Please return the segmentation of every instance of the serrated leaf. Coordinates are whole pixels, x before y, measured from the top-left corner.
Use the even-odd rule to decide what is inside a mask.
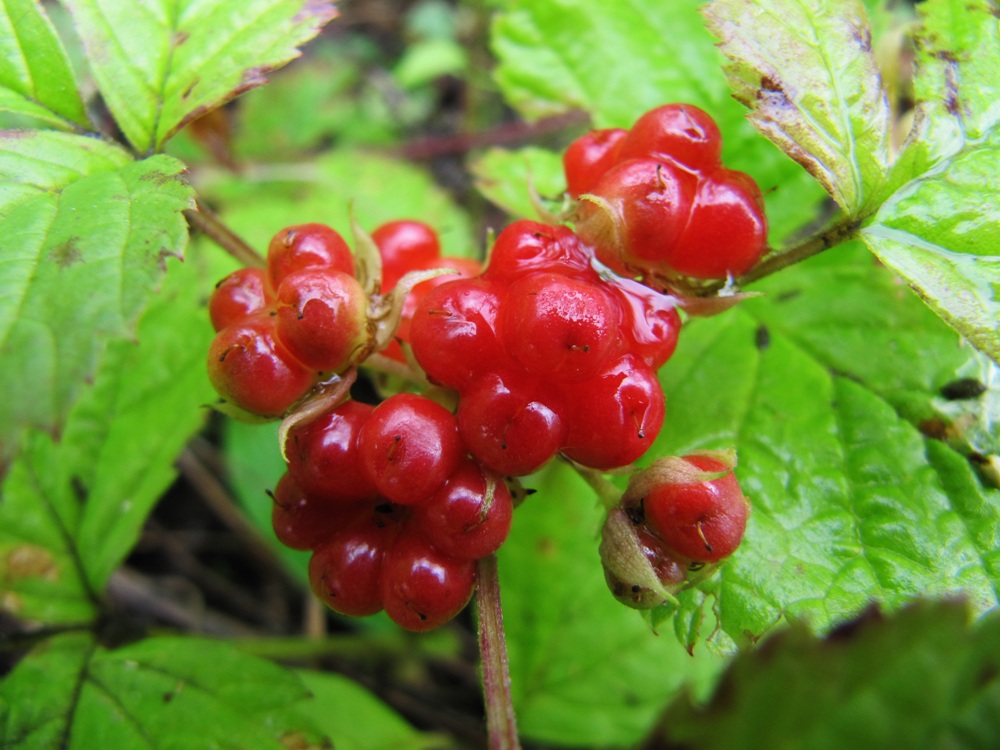
[[[221,642],[180,638],[152,638],[112,651],[97,646],[86,634],[55,637],[30,653],[0,685],[0,695],[8,701],[6,715],[0,714],[0,745],[13,748],[88,750],[99,746],[124,750],[139,748],[243,747],[264,750],[286,750],[285,739],[314,740],[317,736],[310,722],[297,716],[294,709],[307,694],[300,679],[292,672],[244,654]]]
[[[119,340],[107,349],[93,383],[71,411],[60,441],[34,432],[25,440],[25,449],[12,466],[0,493],[0,608],[17,618],[42,623],[80,622],[94,617],[96,601],[113,571],[135,543],[151,507],[176,476],[172,461],[205,417],[201,406],[213,397],[204,368],[204,357],[212,334],[203,306],[212,277],[191,260],[184,266],[174,263],[165,288],[145,313],[137,330],[137,342]]]
[[[744,544],[722,568],[715,585],[717,600],[687,602],[689,608],[715,607],[723,631],[736,643],[754,639],[785,617],[803,617],[820,629],[831,627],[873,599],[894,610],[921,594],[962,592],[979,612],[997,605],[1000,582],[1000,492],[986,489],[968,473],[963,478],[951,472],[963,459],[940,443],[927,441],[911,421],[930,408],[938,390],[971,356],[947,330],[881,268],[859,265],[857,249],[846,247],[780,275],[762,287],[771,293],[716,318],[694,321],[682,335],[678,352],[663,372],[668,408],[666,425],[653,453],[682,454],[698,448],[736,446],[740,457],[736,472],[753,507]],[[978,494],[969,496],[970,478]],[[943,463],[942,450],[954,460]]]
[[[987,143],[970,146],[938,169],[900,189],[882,207],[871,223],[863,229],[861,236],[879,259],[906,280],[934,311],[994,360],[1000,362],[1000,237],[1000,213],[994,205],[1000,166],[1000,133],[996,133]]]
[[[721,664],[703,650],[693,659],[671,638],[655,635],[635,612],[619,605],[607,590],[597,550],[602,513],[584,482],[565,464],[556,463],[538,475],[524,480],[526,486],[539,491],[518,508],[511,534],[499,554],[505,629],[510,661],[513,696],[519,728],[525,737],[565,746],[630,746],[645,735],[661,708],[688,680],[703,688]]]
[[[721,67],[723,60],[698,11],[702,0],[677,0],[668,4],[655,0],[609,3],[598,0],[518,0],[496,16],[490,40],[499,62],[495,75],[504,95],[522,114],[534,118],[581,107],[591,113],[595,127],[630,127],[640,114],[660,104],[676,101],[697,105],[712,115],[723,134],[723,157],[727,166],[749,173],[760,185],[766,198],[770,245],[779,246],[790,233],[815,218],[823,192],[811,177],[759,134],[747,122],[744,109],[733,100]]]
[[[77,88],[70,62],[57,35],[42,6],[35,0],[4,0],[0,6],[0,110],[35,118],[62,129],[88,128],[90,124]]]
[[[266,81],[265,74],[299,56],[298,47],[313,38],[337,12],[328,0],[179,0],[154,0],[137,5],[133,0],[66,0],[82,39],[99,89],[117,123],[137,152],[144,154],[161,149],[165,141],[192,120]]]
[[[714,0],[705,11],[711,30],[721,39],[721,49],[731,61],[725,69],[736,98],[750,109],[750,119],[760,131],[809,171],[849,216],[862,216],[871,209],[870,198],[889,169],[889,108],[872,51],[870,31],[863,5],[857,0],[769,0],[760,3],[743,0]]]
[[[715,697],[705,706],[694,707],[689,700],[680,699],[663,718],[664,735],[669,746],[757,750],[764,747],[806,747],[817,750],[851,747],[860,750],[894,747],[921,748],[991,748],[1000,732],[1000,679],[1000,620],[995,614],[970,627],[966,608],[962,604],[921,602],[887,618],[873,611],[823,640],[814,638],[805,627],[794,627],[769,639],[760,649],[738,655],[720,682]]]
[[[137,162],[127,161],[120,150],[91,139],[54,133],[12,134],[3,142],[10,145],[0,160],[0,208],[4,230],[0,239],[3,273],[0,289],[0,390],[0,456],[16,452],[19,432],[28,427],[57,430],[87,379],[92,376],[107,340],[131,335],[133,323],[162,275],[167,257],[181,254],[188,232],[181,211],[190,206],[191,190],[177,177],[182,165],[164,155]]]

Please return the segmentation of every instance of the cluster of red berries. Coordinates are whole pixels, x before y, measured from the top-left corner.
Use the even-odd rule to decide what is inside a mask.
[[[563,158],[569,193],[580,198],[576,227],[581,237],[595,247],[599,260],[625,276],[640,276],[661,286],[671,287],[690,279],[725,279],[743,274],[755,264],[765,249],[767,229],[761,192],[751,176],[721,166],[721,135],[710,115],[689,104],[667,104],[643,114],[630,129],[595,130],[571,144]]]
[[[475,561],[496,551],[508,535],[513,511],[511,495],[501,477],[467,458],[452,413],[424,397],[404,393],[393,395],[375,407],[350,400],[289,431],[285,445],[288,471],[275,489],[272,521],[277,537],[288,547],[313,550],[309,570],[312,589],[335,611],[350,616],[370,615],[384,609],[396,622],[413,631],[434,628],[456,615],[469,600],[475,583]]]
[[[606,519],[602,534],[601,554],[607,582],[614,596],[631,607],[642,609],[658,606],[668,597],[709,574],[738,547],[744,534],[750,509],[733,472],[734,456],[721,452],[707,452],[657,460],[648,468],[632,476],[621,503]]]
[[[630,130],[593,131],[571,144],[564,161],[570,194],[579,198],[575,231],[563,225],[516,221],[497,235],[485,271],[477,261],[443,257],[436,232],[421,221],[394,221],[377,228],[368,242],[360,232],[358,267],[344,238],[325,225],[309,224],[284,229],[270,242],[266,269],[242,269],[219,283],[209,304],[217,334],[207,358],[210,378],[226,402],[240,410],[268,418],[287,416],[284,449],[289,469],[274,491],[273,526],[280,541],[293,548],[312,550],[309,578],[316,594],[342,615],[368,615],[383,609],[402,626],[419,631],[444,623],[464,607],[474,589],[476,561],[497,551],[509,531],[513,505],[506,479],[531,474],[558,454],[600,471],[630,464],[643,455],[661,430],[666,410],[657,372],[676,348],[681,321],[674,292],[688,291],[686,279],[723,278],[744,272],[763,251],[765,227],[758,188],[748,176],[721,167],[719,132],[706,114],[691,106],[667,105],[644,115]],[[736,547],[746,520],[731,503],[718,513],[682,493],[669,506],[647,487],[638,503],[629,498],[612,515],[619,531],[605,534],[605,546],[630,560],[607,574],[616,596],[635,605],[651,598],[621,591],[640,558],[648,569],[638,590],[652,590],[654,599],[690,580],[692,566],[717,563]],[[455,413],[425,396],[396,393],[374,407],[348,399],[317,408],[325,389],[374,353],[421,366],[429,381],[457,394]],[[698,482],[728,498],[736,479],[712,475],[714,458],[697,459]],[[377,254],[381,275],[375,274],[362,249]],[[432,271],[446,268],[455,273],[428,278]]]

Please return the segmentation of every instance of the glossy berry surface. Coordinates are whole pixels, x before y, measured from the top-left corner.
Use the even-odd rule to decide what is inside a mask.
[[[641,115],[623,138],[619,148],[619,156],[621,160],[650,157],[671,160],[692,170],[700,171],[713,169],[719,163],[721,155],[721,134],[712,117],[699,108],[689,104],[671,103],[653,109]]]
[[[574,197],[588,192],[608,169],[618,160],[622,143],[628,131],[617,128],[593,130],[572,142],[563,154],[563,165],[569,194]]]
[[[213,328],[217,332],[230,325],[263,311],[271,299],[266,289],[267,283],[265,269],[255,268],[242,268],[230,274],[217,283],[209,301],[209,313]]]
[[[527,220],[519,220],[505,227],[497,237],[491,251],[485,274],[488,277],[501,279],[510,282],[526,275],[540,273],[555,273],[574,278],[595,278],[590,265],[590,255],[577,236],[567,226],[549,225]]]
[[[441,254],[439,238],[435,230],[423,222],[412,220],[396,220],[381,225],[374,230],[371,236],[379,250],[382,261],[382,292],[391,290],[402,276],[412,270],[429,267]]]
[[[216,391],[226,400],[245,411],[262,416],[277,417],[284,413],[310,389],[314,381],[314,372],[296,360],[276,338],[272,318],[264,313],[227,327],[218,333],[209,347],[207,362],[208,375]]]
[[[272,495],[272,527],[278,540],[287,547],[299,550],[312,549],[323,541],[353,514],[353,509],[331,507],[329,503],[305,492],[290,473],[285,473],[278,482]]]
[[[294,357],[312,369],[319,371],[340,371],[368,344],[367,315],[368,296],[354,277],[341,272],[315,268],[310,268],[288,274],[277,289],[276,304],[276,333],[280,340]]]
[[[731,469],[719,460],[705,456],[691,455],[684,458],[688,464],[704,472],[726,472],[723,477],[702,481],[665,483],[647,492],[643,499],[643,510],[648,527],[677,555],[694,561],[715,562],[731,555],[739,545],[745,531],[749,510],[749,506]]]
[[[409,505],[421,502],[440,487],[457,468],[465,451],[459,436],[454,416],[442,406],[424,397],[402,393],[390,397],[377,406],[361,429],[359,436],[358,449],[362,470],[380,495],[395,503]]]
[[[354,259],[349,247],[340,234],[326,225],[315,223],[307,223],[288,227],[278,232],[270,241],[267,254],[268,278],[272,290],[277,290],[283,280],[288,274],[308,268],[324,268],[354,275]]]
[[[425,631],[437,627],[451,619],[463,609],[471,597],[475,582],[475,563],[470,560],[462,560],[443,554],[416,532],[401,534],[383,560],[381,583],[381,596],[386,612],[395,622],[412,631]]]

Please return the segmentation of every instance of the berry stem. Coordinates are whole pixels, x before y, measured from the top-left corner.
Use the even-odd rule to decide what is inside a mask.
[[[483,685],[490,750],[521,750],[511,694],[511,685],[503,623],[497,560],[494,554],[479,560],[477,571],[478,582],[477,597],[479,628],[479,642],[483,674]]]
[[[200,200],[196,199],[196,208],[187,210],[184,213],[190,225],[209,237],[223,249],[247,267],[266,267],[265,258],[226,225],[221,220],[211,209]]]
[[[736,281],[740,287],[760,279],[842,243],[853,237],[860,227],[859,220],[846,217],[820,232],[810,236],[800,243],[780,252],[768,256]]]
[[[598,500],[605,510],[610,511],[621,503],[622,490],[606,478],[602,472],[579,464],[575,462],[570,462],[579,475],[591,488],[597,496]]]

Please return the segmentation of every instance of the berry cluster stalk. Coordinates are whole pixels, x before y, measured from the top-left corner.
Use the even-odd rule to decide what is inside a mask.
[[[521,750],[511,695],[511,685],[504,632],[499,580],[496,556],[491,555],[480,560],[478,564],[478,590],[477,597],[479,629],[479,643],[482,663],[484,692],[489,743],[490,750]]]

